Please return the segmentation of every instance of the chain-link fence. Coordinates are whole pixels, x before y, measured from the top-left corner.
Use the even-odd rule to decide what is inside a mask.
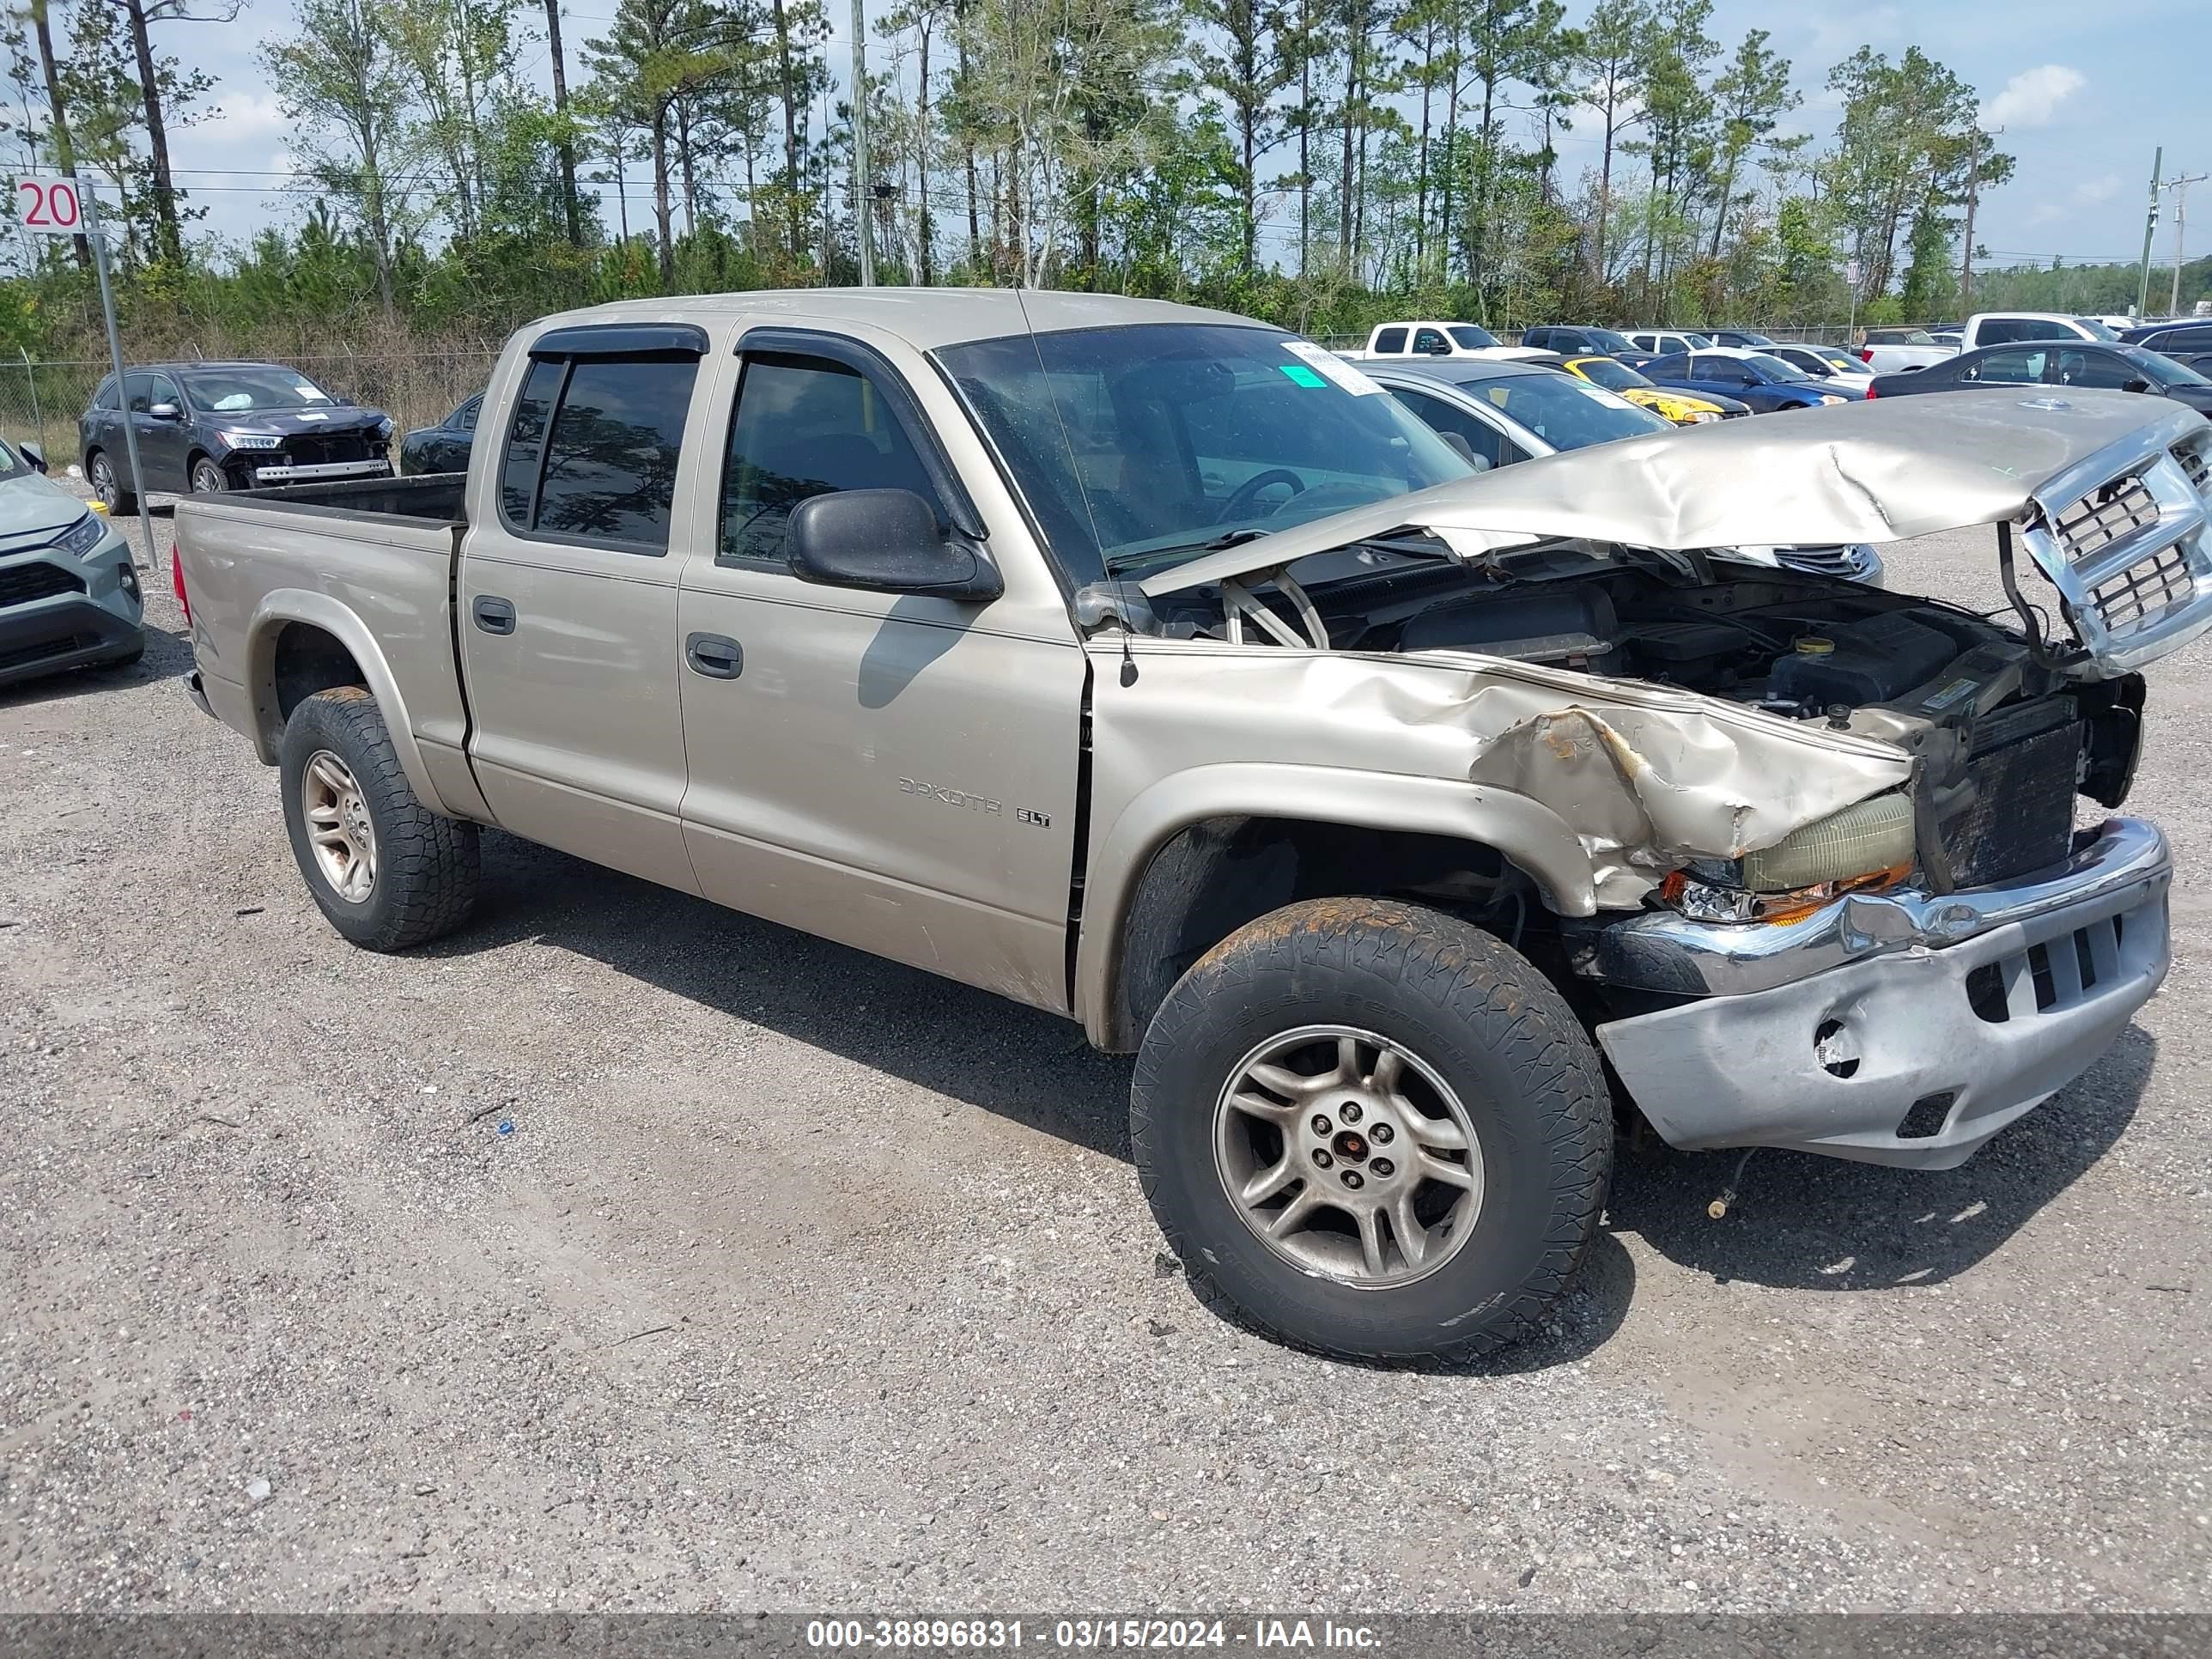
[[[472,348],[387,354],[358,353],[342,356],[290,357],[281,359],[336,395],[386,411],[401,430],[436,424],[462,400],[483,388],[497,356],[495,350]],[[20,356],[13,361],[0,358],[0,434],[13,441],[36,441],[58,472],[77,460],[77,422],[110,367],[103,361],[40,361]]]

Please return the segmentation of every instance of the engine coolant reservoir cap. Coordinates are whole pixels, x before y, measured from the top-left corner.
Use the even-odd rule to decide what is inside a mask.
[[[1809,635],[1798,637],[1795,641],[1795,650],[1798,655],[1808,657],[1824,657],[1833,653],[1835,647],[1833,641],[1825,637]]]

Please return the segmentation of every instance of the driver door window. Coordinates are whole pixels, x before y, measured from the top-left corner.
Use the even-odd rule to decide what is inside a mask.
[[[1712,383],[1733,386],[1747,386],[1753,383],[1753,377],[1745,365],[1733,359],[1707,356],[1695,359],[1695,369],[1693,378]]]
[[[2084,351],[2062,349],[2058,354],[2055,380],[2059,384],[2095,388],[2124,389],[2131,382],[2143,378],[2136,367],[2119,359]]]
[[[1431,328],[1424,328],[1417,331],[1413,336],[1413,352],[1417,355],[1424,354],[1440,355],[1448,353],[1450,349],[1449,343],[1440,331]]]
[[[1440,398],[1414,392],[1395,392],[1424,422],[1439,433],[1458,436],[1465,441],[1474,455],[1493,468],[1528,459],[1526,453],[1486,422]]]
[[[785,528],[792,508],[813,495],[851,489],[903,489],[924,498],[945,523],[947,516],[907,432],[872,382],[843,364],[800,356],[758,356],[747,360],[738,394],[724,472],[716,562],[783,562]]]

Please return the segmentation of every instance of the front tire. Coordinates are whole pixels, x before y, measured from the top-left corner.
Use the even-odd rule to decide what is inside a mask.
[[[130,514],[136,509],[137,498],[135,493],[123,489],[110,457],[103,452],[95,452],[88,468],[88,479],[94,495],[106,507],[110,518]]]
[[[405,776],[378,706],[365,688],[351,686],[322,691],[301,702],[287,722],[279,752],[285,821],[295,859],[313,898],[336,930],[356,945],[380,951],[398,951],[439,938],[462,925],[473,908],[480,880],[477,827],[431,812],[419,802]]]
[[[1200,1298],[1270,1338],[1331,1356],[1389,1362],[1463,1361],[1529,1334],[1562,1290],[1595,1232],[1607,1188],[1613,1146],[1609,1096],[1596,1050],[1559,994],[1525,958],[1481,930],[1439,912],[1379,899],[1303,902],[1261,918],[1214,948],[1172,990],[1144,1036],[1132,1091],[1132,1143],[1146,1198]]]
[[[191,470],[189,483],[191,492],[203,494],[222,492],[229,489],[229,483],[222,470],[209,458],[200,457],[195,460]]]

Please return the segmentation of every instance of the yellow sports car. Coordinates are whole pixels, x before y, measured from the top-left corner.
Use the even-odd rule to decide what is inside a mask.
[[[1719,421],[1730,412],[1712,398],[1656,386],[1640,374],[1613,358],[1602,356],[1568,356],[1561,366],[1571,374],[1617,393],[1626,399],[1675,424],[1699,424]]]

